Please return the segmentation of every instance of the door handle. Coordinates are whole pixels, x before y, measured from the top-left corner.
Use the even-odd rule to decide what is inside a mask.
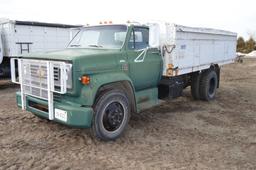
[[[160,52],[158,50],[157,52],[155,51],[153,52],[149,52],[152,54],[160,54]]]

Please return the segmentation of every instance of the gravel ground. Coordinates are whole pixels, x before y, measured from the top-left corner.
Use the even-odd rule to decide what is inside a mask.
[[[16,107],[15,96],[18,87],[10,84],[7,80],[0,82],[0,169],[113,169],[231,169],[256,169],[256,60],[250,59],[246,59],[243,64],[239,63],[224,66],[222,70],[220,90],[218,89],[216,100],[211,102],[193,101],[191,97],[189,89],[185,90],[183,96],[177,99],[163,103],[159,106],[133,116],[130,121],[128,129],[123,137],[113,142],[100,142],[91,137],[89,130],[71,128],[43,119],[38,118],[32,114]]]

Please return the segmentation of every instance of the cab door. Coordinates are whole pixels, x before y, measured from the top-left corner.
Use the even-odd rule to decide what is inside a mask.
[[[136,90],[141,90],[149,88],[156,87],[160,78],[162,70],[162,59],[159,50],[155,48],[149,48],[149,28],[147,27],[133,27],[132,31],[131,31],[128,43],[127,52],[127,56],[129,67],[129,75],[133,82],[134,86]]]

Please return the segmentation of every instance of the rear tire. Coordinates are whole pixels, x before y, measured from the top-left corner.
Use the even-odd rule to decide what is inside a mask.
[[[92,129],[93,133],[97,138],[105,141],[114,140],[118,138],[122,135],[126,128],[128,124],[130,116],[130,109],[128,97],[127,98],[126,94],[119,90],[109,90],[111,91],[106,91],[104,92],[98,97],[94,107],[94,112],[95,112],[94,116],[93,125]]]
[[[200,94],[199,90],[201,74],[197,73],[195,73],[192,75],[191,86],[191,94],[194,100],[199,100],[200,98]]]
[[[200,98],[202,100],[209,101],[214,99],[216,94],[216,90],[218,85],[218,77],[215,71],[211,69],[206,71],[202,74],[200,81],[200,88],[199,86]]]

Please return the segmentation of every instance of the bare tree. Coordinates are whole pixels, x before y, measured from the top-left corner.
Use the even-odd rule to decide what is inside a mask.
[[[253,37],[254,41],[256,38],[256,30],[249,30],[248,29],[247,34],[249,37]]]

